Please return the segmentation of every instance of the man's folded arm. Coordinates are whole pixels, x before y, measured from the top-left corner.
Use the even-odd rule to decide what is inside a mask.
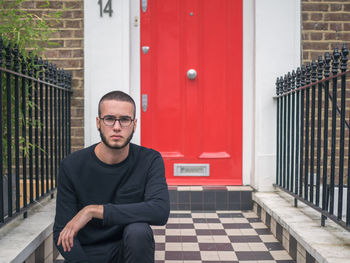
[[[123,225],[138,222],[145,222],[154,225],[164,225],[168,220],[170,209],[168,189],[165,177],[165,170],[163,161],[160,155],[154,159],[148,172],[148,178],[145,189],[144,200],[143,202],[126,204],[105,204],[103,211],[103,221],[105,226],[119,224]]]
[[[71,262],[90,262],[82,248],[79,241],[75,236],[74,242],[70,252],[64,252],[62,245],[57,246],[58,239],[60,234],[62,230],[71,219],[77,214],[78,210],[76,197],[74,193],[74,188],[65,171],[63,163],[61,163],[58,179],[58,183],[56,205],[56,213],[54,225],[53,230],[53,236],[55,244],[63,257]]]

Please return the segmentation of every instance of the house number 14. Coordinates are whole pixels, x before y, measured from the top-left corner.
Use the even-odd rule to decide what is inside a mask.
[[[113,12],[112,7],[112,0],[107,0],[107,2],[105,6],[104,7],[103,9],[103,0],[99,0],[98,3],[100,7],[100,17],[103,17],[103,13],[108,13],[111,18]]]

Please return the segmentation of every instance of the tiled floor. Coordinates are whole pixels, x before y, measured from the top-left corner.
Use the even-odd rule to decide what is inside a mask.
[[[262,223],[254,212],[230,211],[202,212],[180,211],[172,211],[166,226],[152,226],[156,243],[156,249],[155,258],[157,263],[186,262],[190,263],[201,262],[207,263],[212,262],[276,263],[290,263],[295,262],[283,248],[280,242],[274,237],[266,226]],[[55,262],[63,262],[58,260]]]

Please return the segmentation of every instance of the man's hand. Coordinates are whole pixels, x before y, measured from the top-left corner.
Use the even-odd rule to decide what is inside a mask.
[[[66,225],[60,233],[59,238],[56,246],[60,246],[62,243],[62,246],[65,252],[70,252],[72,247],[73,247],[73,240],[74,238],[77,234],[92,218],[96,218],[103,219],[103,206],[101,205],[90,205],[85,207],[76,214]]]

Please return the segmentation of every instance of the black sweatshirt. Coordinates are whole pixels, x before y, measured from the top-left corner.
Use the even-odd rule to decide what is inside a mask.
[[[145,222],[151,225],[163,225],[167,222],[170,208],[168,191],[165,176],[163,159],[157,151],[133,144],[130,144],[128,157],[120,163],[113,165],[106,164],[99,160],[94,152],[96,144],[71,154],[62,161],[59,172],[55,220],[53,230],[54,240],[56,245],[60,233],[67,223],[84,207],[92,204],[104,206],[103,220],[94,218],[83,228],[79,231],[74,241],[74,245],[71,252],[64,252],[62,246],[57,247],[62,255],[68,260],[88,261],[88,260],[81,246],[113,242],[122,238],[123,226],[135,222]]]

